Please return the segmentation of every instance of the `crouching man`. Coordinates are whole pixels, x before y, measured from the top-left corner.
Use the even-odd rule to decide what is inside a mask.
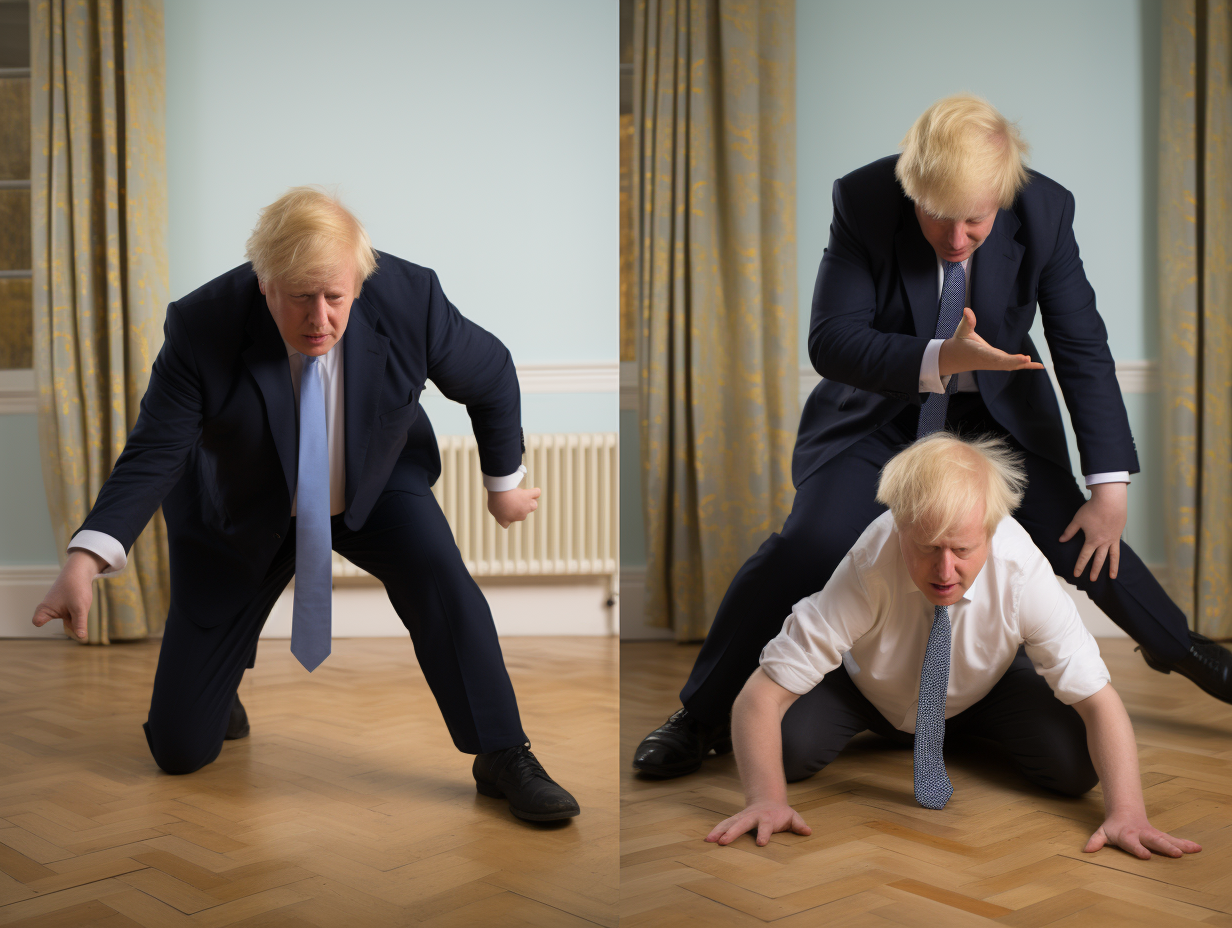
[[[1006,444],[994,439],[967,441],[939,431],[914,443],[889,461],[880,477],[876,499],[890,509],[868,527],[821,591],[797,603],[779,635],[768,644],[733,708],[732,735],[748,807],[715,827],[705,840],[726,845],[745,832],[756,831],[756,844],[765,845],[774,831],[812,832],[786,801],[786,781],[807,778],[830,763],[853,736],[867,729],[914,748],[914,793],[921,806],[942,809],[953,792],[942,753],[945,734],[983,738],[999,744],[1029,781],[1065,795],[1079,796],[1103,781],[1106,820],[1085,845],[1088,852],[1113,844],[1145,860],[1155,851],[1175,858],[1202,849],[1195,843],[1160,832],[1149,824],[1142,796],[1133,730],[1096,645],[1043,555],[1009,513],[1019,505],[1025,485],[1024,469]]]

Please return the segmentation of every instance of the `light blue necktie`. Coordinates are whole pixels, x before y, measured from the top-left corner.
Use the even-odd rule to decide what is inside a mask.
[[[296,559],[291,651],[309,672],[313,671],[331,652],[331,600],[332,586],[329,463],[321,357],[305,356],[300,386],[298,471],[296,505]]]
[[[947,606],[935,606],[921,673],[914,744],[914,790],[917,801],[924,807],[940,811],[954,792],[945,770],[943,752],[945,725],[945,708],[950,661],[951,629]],[[946,261],[935,338],[952,338],[962,318],[965,301],[965,273],[961,263]],[[923,437],[944,427],[949,395],[955,391],[958,378],[953,375],[944,394],[929,393],[920,411],[917,438]]]

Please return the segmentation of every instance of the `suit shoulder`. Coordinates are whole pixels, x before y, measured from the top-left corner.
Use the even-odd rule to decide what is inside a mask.
[[[1034,171],[1028,171],[1029,181],[1018,195],[1011,209],[1023,226],[1023,233],[1018,237],[1025,242],[1035,241],[1039,246],[1050,245],[1056,241],[1063,222],[1073,223],[1073,206],[1066,206],[1074,202],[1071,192],[1053,179]]]
[[[202,285],[171,304],[184,319],[208,318],[219,323],[232,314],[240,316],[247,312],[249,305],[259,290],[256,276],[250,263],[245,262]]]
[[[893,172],[899,156],[893,155],[878,159],[852,171],[837,180],[835,186],[848,196],[858,199],[862,206],[866,203],[879,203],[883,201],[900,201],[906,196]]]

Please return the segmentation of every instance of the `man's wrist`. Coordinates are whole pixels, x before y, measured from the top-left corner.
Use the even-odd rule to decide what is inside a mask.
[[[91,577],[108,570],[111,566],[106,560],[92,551],[82,548],[75,548],[70,551],[65,565],[76,570],[89,570]]]

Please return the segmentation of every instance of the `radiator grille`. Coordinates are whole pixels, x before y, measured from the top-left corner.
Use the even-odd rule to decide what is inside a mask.
[[[529,471],[521,486],[542,488],[539,509],[522,522],[502,530],[488,512],[475,439],[471,436],[447,436],[438,439],[443,473],[432,490],[449,523],[469,573],[475,576],[613,576],[617,573],[618,531],[618,439],[616,433],[526,435],[526,465]],[[366,573],[333,553],[333,574],[342,577],[362,577]]]

